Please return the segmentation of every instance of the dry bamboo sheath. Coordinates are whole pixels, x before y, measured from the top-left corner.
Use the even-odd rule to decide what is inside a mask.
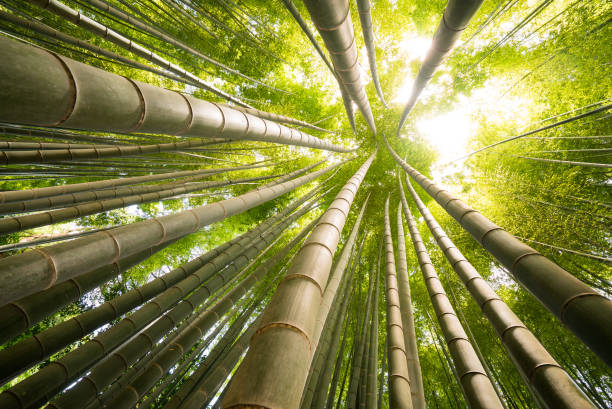
[[[108,264],[109,260],[116,261],[151,247],[192,233],[207,225],[245,211],[282,195],[317,178],[344,163],[344,161],[329,167],[274,186],[252,190],[242,195],[169,215],[131,224],[77,239],[72,241],[26,252],[0,260],[0,306],[7,303]]]
[[[385,205],[384,244],[385,262],[387,321],[387,348],[389,371],[388,375],[389,395],[389,407],[400,409],[412,409],[411,386],[407,363],[407,357],[404,339],[404,329],[402,323],[401,309],[395,264],[389,213],[389,197],[387,197]]]
[[[505,409],[496,393],[491,381],[488,377],[455,312],[447,296],[439,278],[433,266],[409,209],[406,214],[407,222],[414,247],[434,311],[441,328],[456,370],[457,376],[466,400],[471,409]]]
[[[430,213],[407,180],[409,192],[415,202],[429,229],[451,265],[494,328],[523,377],[527,381],[538,396],[539,400],[551,409],[563,409],[580,408],[589,409],[594,407],[566,373],[520,320],[500,298],[456,247]]]
[[[106,72],[34,46],[4,37],[0,39],[0,121],[32,125],[113,132],[126,132],[157,133],[190,137],[218,137],[231,139],[264,141],[344,152],[351,150],[276,123],[217,104]],[[37,65],[38,70],[21,69]]]
[[[528,290],[547,308],[607,364],[612,367],[612,325],[602,326],[600,322],[607,322],[612,315],[612,302],[529,246],[523,243],[457,198],[428,179],[401,159],[386,141],[390,152],[400,166],[486,250],[511,272],[515,279]]]
[[[330,271],[333,258],[346,218],[355,195],[375,156],[375,151],[340,191],[305,242],[296,256],[287,274],[279,285],[272,299],[262,315],[261,324],[251,341],[249,351],[234,376],[222,404],[223,408],[237,407],[298,408],[311,361],[312,352],[317,346],[312,344],[316,317]]]

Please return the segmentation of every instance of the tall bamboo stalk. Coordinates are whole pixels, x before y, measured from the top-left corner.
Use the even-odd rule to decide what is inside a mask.
[[[322,128],[306,122],[282,115],[267,112],[259,110],[254,108],[234,107],[229,107],[242,112],[247,113],[260,118],[265,119],[279,123],[285,123],[301,127],[304,127],[315,130],[328,133],[335,133],[335,132]]]
[[[458,381],[462,387],[466,401],[471,408],[491,408],[504,409],[493,386],[475,352],[446,294],[439,278],[433,266],[411,213],[407,208],[406,218],[410,233],[424,279],[437,319],[439,323],[456,369]]]
[[[93,270],[112,261],[116,261],[150,247],[185,236],[198,230],[204,226],[245,211],[275,198],[313,180],[345,162],[341,162],[326,168],[274,186],[252,190],[242,195],[177,213],[119,227],[64,243],[57,244],[33,251],[29,251],[0,260],[0,305],[2,305]]]
[[[371,13],[370,12],[371,6],[369,0],[356,0],[365,44],[367,52],[371,75],[378,96],[385,107],[387,107],[379,80],[376,62],[376,52],[374,42],[374,36]]]
[[[456,197],[434,183],[409,165],[396,154],[387,142],[387,147],[398,164],[471,235],[512,274],[513,278],[526,288],[549,310],[609,366],[612,366],[612,332],[612,326],[604,325],[612,314],[612,302],[573,276],[568,272],[529,246],[523,243]]]
[[[378,391],[377,379],[378,369],[378,335],[379,305],[380,281],[380,262],[382,251],[382,243],[381,241],[379,248],[376,265],[376,277],[374,295],[372,317],[372,324],[370,344],[370,348],[368,356],[368,376],[365,400],[365,409],[376,409],[378,397],[377,395]]]
[[[32,125],[115,132],[161,133],[191,137],[214,137],[272,142],[345,152],[350,150],[261,118],[186,95],[125,78],[75,61],[51,52],[7,38],[3,36],[0,40],[0,88],[2,92],[0,102],[0,121]],[[45,67],[41,70],[20,70],[24,66]]]
[[[385,204],[384,229],[385,263],[386,280],[387,320],[387,348],[389,372],[388,378],[389,390],[389,407],[400,409],[412,409],[411,386],[407,364],[407,357],[404,339],[399,294],[397,280],[389,214],[389,197],[388,195]]]
[[[551,409],[558,408],[594,408],[593,405],[533,334],[502,300],[456,247],[430,213],[407,180],[408,189],[428,227],[445,256],[470,293],[494,328],[517,368],[538,396],[539,400]]]
[[[316,227],[302,246],[283,281],[279,285],[273,297],[262,316],[262,322],[252,339],[249,351],[235,374],[222,404],[223,408],[244,405],[269,407],[298,408],[311,361],[312,350],[317,346],[311,343],[314,334],[315,320],[328,278],[334,254],[348,213],[356,192],[376,155],[376,150],[365,162],[341,190],[324,214]]]
[[[372,132],[376,135],[376,126],[358,67],[358,58],[348,1],[331,1],[305,0],[304,3],[328,50],[338,78],[350,97],[357,105]]]

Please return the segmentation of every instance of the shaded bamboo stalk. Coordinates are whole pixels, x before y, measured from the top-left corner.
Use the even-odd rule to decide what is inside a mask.
[[[406,349],[404,343],[404,332],[402,321],[398,286],[397,280],[389,214],[389,195],[385,203],[384,234],[386,285],[387,346],[388,362],[389,373],[388,377],[389,395],[389,406],[398,409],[412,409],[411,390],[411,383],[408,371]]]
[[[596,354],[609,366],[612,365],[612,331],[612,326],[604,325],[612,314],[612,302],[573,276],[568,272],[529,246],[523,243],[459,199],[437,185],[399,158],[387,142],[387,147],[398,164],[468,232],[492,255],[511,272],[513,278],[529,291]]]
[[[348,213],[356,192],[376,155],[376,150],[364,163],[337,195],[299,251],[287,274],[281,282],[262,316],[261,324],[252,339],[249,351],[235,374],[222,404],[223,408],[244,404],[268,407],[298,408],[311,361],[312,351],[317,346],[312,344],[315,320],[331,268],[333,257]]]
[[[443,332],[450,354],[455,365],[457,378],[462,388],[466,401],[471,408],[493,408],[504,409],[493,386],[475,352],[446,294],[439,278],[433,266],[409,209],[407,209],[406,217],[414,247],[428,292],[438,321]]]
[[[340,162],[332,166],[271,187],[252,190],[242,195],[180,212],[119,227],[85,237],[8,257],[0,260],[0,268],[2,279],[0,283],[0,305],[2,305],[93,270],[103,265],[108,264],[109,260],[118,260],[153,246],[188,235],[207,225],[244,211],[275,198],[313,180],[344,163]]]
[[[380,279],[380,262],[382,251],[382,243],[381,241],[379,248],[376,265],[376,273],[373,305],[372,318],[372,325],[370,343],[370,347],[368,355],[368,374],[367,385],[365,397],[365,403],[364,407],[367,409],[376,409],[378,397],[377,395],[378,391],[377,379],[378,369],[378,339],[379,335],[378,331],[379,307]]]
[[[537,395],[538,399],[545,404],[547,408],[594,408],[587,398],[533,334],[502,300],[456,247],[430,213],[407,180],[408,189],[433,236],[449,262],[485,315],[492,325],[517,368]]]
[[[306,0],[304,1],[314,24],[317,28],[326,46],[330,53],[330,57],[334,67],[334,71],[349,96],[357,105],[373,134],[376,135],[376,127],[368,99],[361,78],[358,66],[358,56],[350,13],[348,1],[334,2],[322,2],[314,0]]]
[[[387,108],[387,107],[379,80],[376,59],[376,54],[374,42],[374,36],[371,13],[370,12],[371,6],[369,0],[356,0],[365,44],[367,52],[371,75],[377,94],[384,107]]]
[[[212,136],[233,139],[265,141],[345,152],[350,150],[261,118],[183,94],[125,78],[36,47],[3,37],[0,41],[0,87],[6,91],[0,105],[0,121],[14,123],[110,132],[132,132],[180,135],[188,137],[201,137]],[[43,66],[45,70],[19,70],[23,66]]]

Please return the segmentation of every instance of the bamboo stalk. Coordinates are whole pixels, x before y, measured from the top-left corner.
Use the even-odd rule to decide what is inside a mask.
[[[374,42],[374,36],[371,13],[370,12],[371,6],[369,0],[357,0],[358,11],[360,19],[365,44],[367,52],[371,75],[378,96],[384,107],[388,108],[384,98],[378,75],[376,63],[376,54]]]

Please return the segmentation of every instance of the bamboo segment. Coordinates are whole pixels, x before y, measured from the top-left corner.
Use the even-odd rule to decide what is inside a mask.
[[[32,125],[112,132],[126,132],[157,133],[195,137],[217,137],[280,143],[343,152],[352,151],[296,130],[220,105],[122,77],[33,46],[3,37],[0,41],[0,121]],[[38,66],[41,70],[21,70],[22,66]]]
[[[456,247],[430,213],[407,180],[408,189],[433,236],[451,265],[494,328],[514,363],[535,392],[541,402],[551,409],[594,408],[587,398],[533,334],[502,300]]]
[[[365,45],[367,50],[368,60],[373,82],[378,96],[385,107],[387,107],[379,80],[376,62],[376,54],[374,42],[374,36],[371,13],[370,12],[371,7],[369,0],[357,0],[358,9]]]
[[[450,51],[470,21],[481,5],[483,0],[449,0],[446,6],[441,20],[433,37],[432,44],[425,58],[422,63],[414,83],[409,100],[405,106],[402,114],[398,128],[398,135],[408,115],[415,105],[421,93],[440,65],[445,57]]]
[[[252,190],[242,195],[173,214],[126,225],[64,243],[58,244],[8,257],[0,260],[0,306],[10,302],[93,270],[107,264],[109,260],[116,261],[150,247],[185,236],[198,230],[204,226],[245,211],[282,195],[300,186],[313,180],[344,163],[340,162],[329,167],[271,187]]]
[[[270,175],[261,177],[245,178],[240,179],[203,182],[187,184],[180,183],[179,186],[166,189],[162,189],[152,192],[84,203],[69,207],[21,216],[7,217],[0,219],[0,235],[21,231],[37,227],[49,225],[93,214],[126,207],[130,205],[153,202],[187,193],[218,187],[222,187],[240,183],[259,181],[269,179]]]
[[[472,409],[484,408],[491,408],[504,409],[498,397],[493,386],[475,352],[446,294],[439,278],[432,264],[412,216],[408,208],[406,215],[411,237],[427,289],[438,321],[443,332],[450,354],[455,365],[458,380],[461,385],[466,401]]]
[[[411,390],[411,382],[408,371],[406,350],[404,340],[400,303],[395,264],[389,214],[389,197],[386,198],[385,209],[384,242],[385,252],[387,315],[387,349],[389,373],[388,377],[389,395],[389,407],[400,409],[412,409]]]
[[[330,133],[336,133],[306,122],[289,117],[273,113],[270,113],[253,108],[249,108],[228,106],[228,107],[242,112],[247,113],[260,118],[272,121],[279,123],[286,123],[292,125],[303,127],[323,132]],[[227,106],[224,103],[223,106]]]
[[[235,407],[280,407],[288,409],[298,408],[311,360],[312,351],[316,346],[311,343],[314,334],[315,320],[330,271],[334,253],[351,204],[356,192],[376,155],[376,150],[365,162],[341,190],[301,248],[262,316],[262,322],[252,339],[249,351],[234,376],[222,404],[222,408]]]
[[[612,326],[601,324],[608,322],[612,314],[612,302],[585,284],[529,246],[523,243],[454,196],[437,185],[399,158],[387,142],[388,148],[398,164],[468,232],[492,255],[511,272],[514,278],[529,291],[550,311],[608,365],[612,365]]]
[[[398,204],[397,218],[398,268],[398,277],[400,304],[404,331],[404,336],[407,355],[408,370],[410,375],[411,382],[411,395],[414,409],[425,409],[426,407],[420,363],[418,353],[417,341],[414,323],[414,318],[407,265],[404,232],[401,212],[402,206],[406,209],[408,205],[405,197],[401,180],[398,174],[398,178],[400,189],[400,197],[401,203]]]
[[[377,386],[378,362],[378,327],[379,312],[380,272],[380,261],[382,250],[382,242],[378,254],[376,268],[376,279],[374,292],[372,324],[370,343],[370,349],[368,355],[368,375],[366,392],[364,401],[366,409],[376,409],[377,403],[377,396],[378,390]]]
[[[358,64],[358,56],[348,2],[343,0],[328,1],[306,0],[304,2],[310,14],[314,24],[317,28],[328,50],[338,78],[349,96],[357,105],[374,135],[376,134],[376,128],[366,92],[361,79]]]

